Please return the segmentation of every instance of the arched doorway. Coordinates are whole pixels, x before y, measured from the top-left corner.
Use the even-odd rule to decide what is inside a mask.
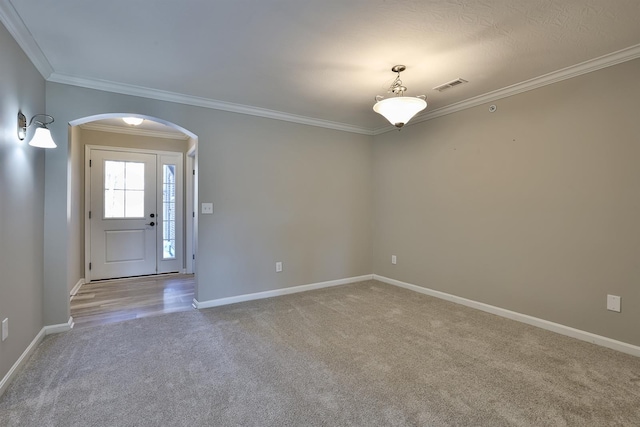
[[[103,323],[186,309],[190,309],[195,283],[193,264],[197,226],[194,211],[196,195],[197,136],[178,125],[148,115],[112,113],[91,116],[69,122],[69,212],[70,218],[69,273],[81,277],[72,290],[71,313],[77,325]],[[143,120],[142,125],[134,126],[122,122],[123,117],[136,117]],[[145,194],[139,203],[132,196]],[[154,275],[172,272],[171,277]],[[136,170],[146,171],[136,178]],[[144,236],[142,240],[137,240],[137,235]],[[139,259],[146,256],[143,264]]]

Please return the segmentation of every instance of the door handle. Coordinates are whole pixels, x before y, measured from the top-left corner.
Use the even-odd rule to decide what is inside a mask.
[[[151,221],[153,222],[151,222],[144,225],[155,226],[155,222]]]

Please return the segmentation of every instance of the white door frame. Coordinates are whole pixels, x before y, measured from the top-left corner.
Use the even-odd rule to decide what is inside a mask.
[[[196,168],[197,145],[193,145],[187,152],[185,173],[186,197],[185,220],[186,218],[186,232],[185,239],[186,243],[185,252],[185,273],[190,274],[195,273],[195,244],[197,212],[197,194],[195,194]]]
[[[179,153],[184,163],[184,156],[182,152],[177,152],[120,147],[95,145],[86,144],[85,151],[84,185],[85,201],[84,205],[85,231],[84,245],[85,259],[85,283],[91,282],[91,272],[89,266],[91,258],[90,237],[91,239],[91,225],[89,220],[90,202],[91,196],[90,179],[91,171],[90,166],[91,150],[101,150],[125,152],[132,152],[154,154],[159,158],[163,155],[174,156]],[[187,179],[185,183],[187,186],[187,192],[189,190],[191,179]],[[181,270],[179,271],[184,271],[185,262],[183,257]],[[184,214],[180,227],[184,228]],[[182,254],[186,253],[183,243]],[[184,201],[181,205],[184,213]],[[186,175],[183,170],[182,179]],[[156,229],[161,231],[161,226]],[[157,242],[156,247],[160,246]]]

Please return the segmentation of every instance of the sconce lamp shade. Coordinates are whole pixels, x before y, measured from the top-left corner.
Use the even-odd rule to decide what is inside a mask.
[[[49,129],[45,127],[38,127],[35,131],[34,135],[28,145],[41,148],[56,148],[57,146],[53,140]]]
[[[386,118],[390,123],[399,128],[400,128],[419,112],[423,110],[427,107],[426,101],[417,97],[412,97],[398,96],[384,99],[379,101],[373,106],[373,110]]]

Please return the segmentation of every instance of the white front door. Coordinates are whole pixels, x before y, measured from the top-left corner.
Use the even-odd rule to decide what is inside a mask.
[[[90,230],[90,280],[146,275],[156,273],[157,263],[157,234],[156,230],[158,226],[156,192],[157,178],[156,174],[157,156],[153,154],[100,150],[90,150],[90,200],[89,204]]]

